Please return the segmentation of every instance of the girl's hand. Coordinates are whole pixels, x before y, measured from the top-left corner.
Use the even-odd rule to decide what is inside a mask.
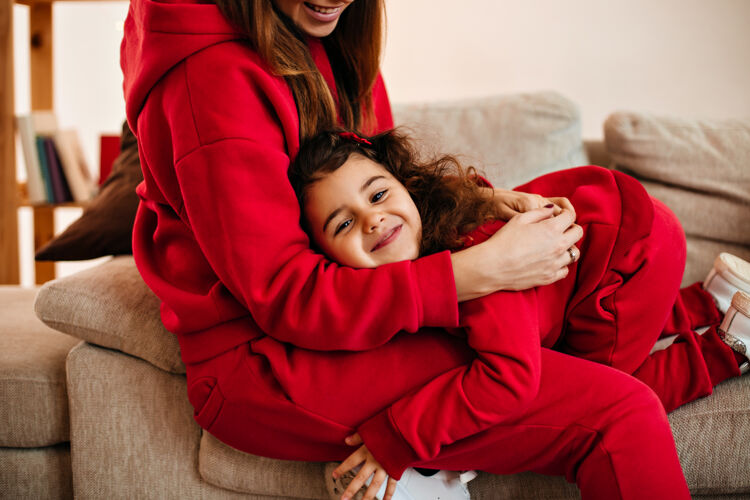
[[[571,211],[575,217],[575,211],[572,205],[568,199],[563,197],[556,197],[546,198],[541,195],[502,189],[493,189],[493,198],[500,212],[500,216],[503,220],[508,221],[515,216],[536,209],[542,208],[551,203],[555,205],[553,209],[553,215],[558,215],[563,209]]]
[[[361,466],[355,477],[347,487],[341,498],[343,500],[349,500],[356,494],[370,476],[374,476],[362,500],[373,500],[384,480],[388,481],[385,494],[382,500],[390,500],[395,492],[397,481],[389,477],[383,468],[366,447],[358,433],[347,437],[345,443],[351,446],[362,445],[336,468],[333,472],[334,479],[361,464]]]
[[[451,255],[459,301],[469,300],[501,290],[521,290],[553,283],[568,275],[568,266],[580,257],[580,252],[575,244],[583,235],[582,228],[575,224],[575,213],[563,208],[556,216],[556,208],[552,206],[532,210],[515,216],[502,228],[485,242]]]

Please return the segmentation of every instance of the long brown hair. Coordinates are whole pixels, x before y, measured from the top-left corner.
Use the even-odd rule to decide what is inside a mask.
[[[374,125],[372,91],[379,69],[383,33],[384,11],[384,0],[356,0],[344,10],[333,33],[323,39],[335,77],[339,101],[337,109],[333,96],[311,57],[305,41],[306,35],[297,28],[291,20],[276,8],[273,0],[213,0],[225,17],[246,37],[250,44],[268,64],[274,73],[285,78],[295,99],[299,114],[301,142],[319,131],[337,126],[337,115],[346,128],[372,130]]]
[[[352,154],[360,154],[380,164],[405,186],[414,201],[422,220],[421,256],[447,249],[454,250],[463,246],[462,234],[491,219],[497,219],[499,215],[495,203],[477,184],[477,171],[472,167],[463,167],[454,156],[446,155],[425,161],[420,161],[418,152],[407,135],[395,129],[370,137],[354,134],[368,142],[361,142],[347,135],[350,131],[335,129],[320,134],[303,144],[289,171],[289,178],[304,212],[307,189],[314,183],[343,165]]]

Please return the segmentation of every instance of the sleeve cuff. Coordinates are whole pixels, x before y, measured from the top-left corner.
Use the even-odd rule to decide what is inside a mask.
[[[451,259],[449,251],[443,251],[414,261],[418,290],[421,301],[421,326],[442,327],[449,328],[458,326],[459,319],[457,294]]]
[[[378,461],[390,477],[396,480],[400,479],[405,469],[420,460],[400,434],[390,417],[390,408],[387,408],[362,424],[357,430],[367,448]]]

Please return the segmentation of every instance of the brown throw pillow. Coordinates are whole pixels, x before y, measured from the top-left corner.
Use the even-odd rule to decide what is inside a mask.
[[[143,179],[138,153],[137,141],[125,122],[122,131],[120,153],[114,163],[110,174],[103,184],[99,193],[84,210],[80,218],[74,222],[63,232],[37,251],[34,259],[42,261],[61,261],[86,260],[111,255],[132,254],[131,238],[135,215],[139,200],[134,189]]]

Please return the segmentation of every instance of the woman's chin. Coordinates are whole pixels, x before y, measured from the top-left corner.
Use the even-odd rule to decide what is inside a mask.
[[[337,22],[327,23],[318,23],[308,22],[299,24],[298,27],[307,35],[314,38],[323,38],[328,36],[336,29]]]

